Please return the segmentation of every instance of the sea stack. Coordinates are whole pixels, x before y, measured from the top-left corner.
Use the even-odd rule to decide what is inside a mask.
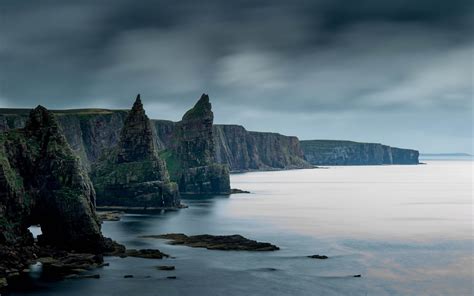
[[[40,225],[42,233],[38,238],[39,245],[47,245],[56,249],[95,253],[102,253],[110,242],[102,236],[99,223],[95,213],[95,193],[91,182],[74,155],[59,127],[54,115],[41,105],[31,111],[25,127],[0,133],[0,279],[7,270],[23,268],[31,261],[35,259],[36,246],[28,227],[32,225]]]
[[[156,208],[179,207],[180,201],[177,183],[171,183],[165,162],[159,157],[154,139],[150,121],[145,112],[139,94],[132,108],[125,120],[117,146],[104,154],[104,157],[92,166],[91,174],[97,194],[97,202],[99,206],[122,207]]]
[[[172,180],[178,182],[180,192],[184,194],[229,194],[230,190],[229,171],[227,166],[220,164],[215,161],[215,146],[213,134],[213,117],[212,107],[207,94],[202,94],[196,105],[185,113],[181,121],[176,124],[173,137],[172,143],[170,148],[161,152],[161,155],[166,159],[170,172]]]

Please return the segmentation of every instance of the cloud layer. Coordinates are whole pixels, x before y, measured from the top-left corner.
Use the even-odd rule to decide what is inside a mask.
[[[73,5],[62,1],[23,2],[6,0],[0,4],[0,105],[7,107],[31,107],[40,103],[52,108],[98,107],[128,108],[135,93],[141,92],[152,117],[177,119],[203,91],[210,93],[216,112],[216,121],[243,124],[252,129],[264,129],[295,134],[303,138],[318,138],[325,137],[380,141],[427,150],[472,150],[472,59],[473,55],[472,22],[472,4],[468,1],[375,1],[242,1],[155,1],[151,4],[132,1],[82,1]],[[387,139],[386,134],[400,135]]]

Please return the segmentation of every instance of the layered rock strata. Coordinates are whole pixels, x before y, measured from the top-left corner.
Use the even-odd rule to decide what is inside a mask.
[[[168,165],[172,180],[178,181],[180,193],[188,194],[230,194],[230,186],[229,171],[227,166],[220,164],[215,161],[215,146],[213,134],[213,116],[212,107],[208,95],[203,94],[194,107],[186,112],[181,121],[174,126],[173,135],[169,143],[169,147],[161,152]]]
[[[418,164],[419,153],[415,150],[396,148],[376,143],[362,143],[349,141],[327,140],[308,140],[306,141],[301,141],[301,146],[306,160],[313,165],[374,165],[407,164]]]
[[[165,162],[159,157],[150,121],[145,113],[139,94],[131,110],[128,114],[120,134],[120,139],[116,146],[104,154],[103,158],[96,162],[92,167],[91,174],[97,194],[97,205],[102,206],[133,207],[153,208],[180,207],[180,201],[177,183],[171,182]]]

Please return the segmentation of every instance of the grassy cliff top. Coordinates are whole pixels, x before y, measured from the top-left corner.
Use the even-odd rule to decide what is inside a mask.
[[[114,109],[116,110],[111,109],[89,108],[82,109],[76,109],[54,110],[49,110],[58,116],[65,115],[75,114],[82,115],[93,115],[110,114],[120,112],[128,112],[128,110],[120,109]],[[0,115],[28,115],[32,109],[26,108],[0,108]]]

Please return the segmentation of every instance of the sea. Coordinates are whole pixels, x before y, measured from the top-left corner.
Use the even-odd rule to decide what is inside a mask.
[[[421,165],[364,166],[343,166],[298,170],[244,173],[231,175],[232,187],[250,191],[250,194],[236,194],[229,196],[204,196],[182,199],[188,208],[175,211],[125,214],[119,222],[103,222],[103,234],[131,248],[158,248],[172,257],[161,260],[153,259],[106,257],[107,266],[91,271],[90,274],[100,274],[100,279],[72,279],[52,282],[41,279],[41,266],[35,265],[28,280],[9,295],[218,295],[473,295],[473,163],[471,158],[447,159],[429,158]],[[277,245],[281,250],[272,252],[220,251],[169,245],[166,240],[139,237],[165,233],[205,234],[220,235],[240,234],[248,238]],[[168,271],[157,270],[158,265],[174,265],[176,270]],[[316,254],[329,256],[326,260],[307,258]],[[134,278],[123,278],[130,274]]]

